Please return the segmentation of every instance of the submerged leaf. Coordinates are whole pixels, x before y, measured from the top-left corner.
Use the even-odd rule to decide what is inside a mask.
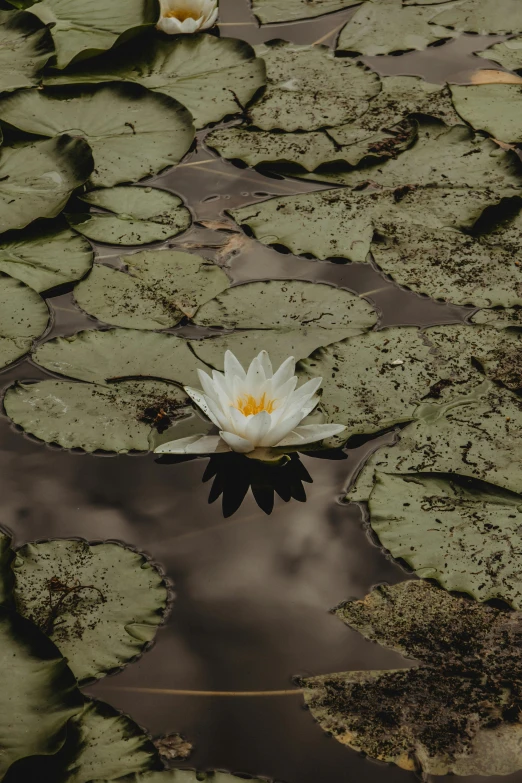
[[[167,191],[149,187],[129,187],[121,186],[93,191],[81,197],[81,201],[108,212],[95,211],[88,214],[82,213],[72,213],[67,215],[68,222],[76,231],[97,242],[127,246],[133,246],[166,240],[177,235],[190,227],[192,221],[190,211],[184,206],[181,198]]]
[[[490,84],[465,86],[455,85],[451,86],[451,90],[455,107],[460,116],[476,130],[484,130],[498,140],[514,143],[522,142],[522,130],[520,122],[520,117],[522,113],[522,84]]]
[[[56,91],[26,90],[14,94],[0,101],[0,115],[3,121],[28,133],[46,136],[59,136],[66,132],[83,136],[92,148],[95,168],[90,181],[92,185],[107,187],[123,182],[133,182],[160,172],[167,167],[178,163],[191,146],[194,136],[194,129],[189,112],[176,101],[166,96],[151,92],[136,84],[113,84]],[[4,184],[0,183],[0,196]]]
[[[37,293],[16,279],[0,273],[0,368],[8,365],[29,351],[34,340],[42,335],[47,327],[49,319],[49,313],[46,303]]]
[[[98,83],[106,81],[126,81],[135,82],[153,91],[161,93],[177,100],[190,110],[197,128],[220,121],[227,116],[239,113],[265,83],[265,67],[262,59],[257,58],[251,45],[234,38],[220,38],[205,33],[179,36],[172,39],[157,35],[141,40],[138,52],[133,42],[94,61],[59,74],[47,75],[44,80],[45,85],[89,83]]]
[[[0,10],[0,89],[1,93],[34,86],[38,83],[40,72],[54,52],[53,42],[48,29],[35,19],[33,15],[22,11],[5,12]]]
[[[313,18],[325,14],[353,7],[365,0],[283,0],[251,0],[253,12],[262,24],[285,22]]]
[[[117,543],[103,543],[91,545],[82,540],[55,540],[25,545],[17,550],[14,569],[16,581],[14,595],[18,611],[37,625],[51,638],[66,658],[71,669],[79,681],[102,677],[110,671],[126,664],[144,650],[152,640],[164,616],[168,595],[166,584],[162,576],[145,556]]]
[[[58,138],[17,147],[0,149],[0,233],[13,229],[23,228],[39,217],[52,218],[59,214],[67,202],[73,190],[86,182],[93,170],[93,160],[90,147],[84,140],[66,135],[62,135]],[[24,95],[33,91],[22,91],[12,96]]]
[[[4,235],[0,241],[0,271],[18,279],[38,292],[46,291],[57,286],[81,279],[92,266],[94,253],[89,242],[57,222],[54,224],[33,226],[21,232],[14,232]]]
[[[185,317],[193,318],[199,307],[230,286],[230,281],[225,273],[216,265],[199,256],[172,250],[140,252],[126,257],[125,261],[129,275],[110,267],[96,265],[87,279],[80,283],[75,290],[76,301],[83,310],[107,323],[123,327],[146,329],[163,329],[175,326]]]
[[[356,671],[303,679],[305,701],[321,727],[342,743],[382,761],[392,762],[405,769],[436,775],[504,775],[518,770],[522,765],[518,714],[522,705],[522,659],[520,652],[522,622],[520,613],[507,613],[452,596],[424,582],[410,581],[391,586],[379,586],[362,601],[349,601],[334,610],[342,620],[368,638],[423,662],[418,668],[386,671]]]

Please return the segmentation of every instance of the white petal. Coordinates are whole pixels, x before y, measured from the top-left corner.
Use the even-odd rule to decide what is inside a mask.
[[[162,444],[155,449],[153,453],[164,454],[208,454],[229,450],[222,440],[219,436],[206,436],[194,435]]]
[[[210,408],[210,404],[211,400],[204,395],[202,391],[189,387],[184,387],[185,392],[208,417],[217,427],[222,426],[219,421],[212,412]]]
[[[263,366],[257,356],[251,363],[248,369],[245,384],[245,394],[255,396],[256,398],[261,385],[265,383],[266,377]]]
[[[268,352],[266,350],[262,350],[259,354],[257,358],[264,371],[266,379],[270,379],[273,375],[273,371],[272,364],[270,360]]]
[[[309,415],[317,406],[321,397],[315,396],[309,400],[305,403],[301,405],[301,413],[303,419]]]
[[[276,372],[275,372],[273,377],[274,389],[279,385],[281,385],[290,379],[295,373],[295,361],[294,357],[290,357],[284,361]]]
[[[204,22],[204,18],[200,17],[199,19],[188,18],[183,21],[181,25],[181,32],[185,34],[191,34],[199,30]]]
[[[200,382],[204,392],[206,396],[218,401],[219,397],[213,381],[211,377],[205,372],[199,369],[197,371]]]
[[[208,18],[206,22],[201,26],[201,29],[208,29],[212,27],[216,22],[218,18],[218,12],[219,14],[218,8],[215,8],[214,10]]]
[[[272,389],[273,398],[280,400],[282,400],[287,397],[294,392],[297,384],[298,380],[297,376],[292,376],[289,380],[282,384],[278,384],[277,386],[273,385],[273,391]]]
[[[258,446],[275,446],[302,421],[303,417],[300,410],[295,413],[281,419],[262,439]]]
[[[263,437],[268,433],[272,423],[270,414],[265,411],[261,412],[248,418],[245,433],[245,438],[251,442],[255,446],[260,445]]]
[[[315,378],[308,381],[301,386],[293,393],[292,397],[292,401],[298,402],[298,400],[303,401],[312,397],[320,387],[322,383],[323,378]]]
[[[241,437],[245,435],[248,419],[235,407],[231,406],[227,412],[229,420],[230,420],[233,432]]]
[[[247,453],[253,451],[254,447],[252,443],[245,439],[233,433],[222,431],[220,433],[221,438],[229,445],[232,450],[241,453]]]
[[[276,445],[280,447],[303,444],[309,444],[341,433],[347,428],[343,425],[331,424],[325,424],[321,425],[305,425],[298,427]]]
[[[212,415],[212,420],[220,429],[224,428],[228,429],[230,422],[228,414],[229,406],[224,409],[221,405],[210,398],[206,397],[205,399],[209,410]]]
[[[229,376],[231,380],[236,376],[244,380],[246,377],[246,373],[242,365],[232,351],[227,350],[225,354],[224,363],[225,376],[230,383]]]
[[[165,33],[171,35],[179,34],[183,32],[181,23],[176,18],[172,17],[167,18],[161,17],[156,26],[158,30],[160,30]]]

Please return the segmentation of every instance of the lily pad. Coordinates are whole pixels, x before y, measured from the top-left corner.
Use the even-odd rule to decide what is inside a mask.
[[[0,101],[0,115],[3,121],[28,133],[46,136],[58,136],[68,131],[84,137],[92,149],[95,167],[90,181],[93,186],[109,187],[122,182],[133,182],[160,172],[167,167],[177,164],[189,149],[194,138],[194,129],[189,112],[175,100],[147,90],[137,84],[114,84],[97,87],[86,86],[57,91],[27,90],[16,93]]]
[[[263,95],[249,110],[250,119],[255,126],[263,130],[310,131],[341,124],[360,117],[369,109],[369,102],[381,89],[379,77],[361,64],[346,58],[337,58],[327,46],[302,46],[277,40],[256,47],[257,54],[265,60],[267,71],[267,88]]]
[[[349,601],[334,610],[341,619],[369,639],[420,660],[421,666],[403,670],[349,672],[302,679],[305,701],[322,728],[342,743],[382,761],[393,762],[403,769],[436,775],[503,775],[512,773],[522,766],[519,723],[511,717],[521,703],[521,668],[520,643],[522,623],[520,613],[508,613],[453,596],[424,582],[410,581],[391,586],[379,586],[362,601]]]
[[[228,212],[238,224],[248,226],[258,240],[267,245],[282,245],[296,255],[308,253],[320,259],[341,258],[363,264],[367,259],[375,229],[395,215],[398,219],[430,229],[441,229],[445,227],[472,227],[487,207],[498,203],[499,197],[494,190],[478,188],[421,188],[407,186],[394,190],[375,190],[353,191],[336,188],[312,193],[273,198],[263,202]]]
[[[200,308],[194,320],[200,326],[219,326],[229,329],[293,329],[310,326],[319,327],[326,331],[346,327],[359,330],[370,327],[375,323],[376,315],[372,307],[357,296],[340,288],[294,280],[248,283],[230,288]]]
[[[192,221],[190,211],[184,206],[181,198],[167,191],[148,187],[129,187],[121,186],[93,191],[80,198],[83,202],[108,212],[74,213],[67,215],[68,222],[76,231],[97,242],[126,246],[133,246],[166,240],[177,235],[190,227]]]
[[[14,553],[11,547],[11,536],[3,532],[0,527],[0,605],[5,606],[9,606],[12,599],[12,588],[14,583],[14,579],[11,567],[12,562],[14,559]]]
[[[509,392],[486,381],[466,396],[443,404],[424,404],[415,414],[416,421],[401,431],[398,443],[375,452],[365,465],[348,494],[348,499],[359,502],[367,500],[372,490],[376,471],[395,474],[428,473],[450,473],[491,483],[514,493],[522,493],[522,402]]]
[[[89,0],[88,10],[82,0],[43,0],[29,7],[28,11],[38,17],[45,25],[49,25],[56,49],[56,67],[62,69],[76,60],[91,57],[112,47],[124,33],[128,36],[156,24],[160,14],[159,0],[111,0],[110,6],[103,0]]]
[[[33,355],[33,361],[54,373],[71,378],[98,384],[124,379],[147,378],[165,379],[181,385],[197,385],[198,378],[196,370],[204,367],[193,354],[186,340],[172,335],[129,329],[112,329],[107,331],[93,330],[82,331],[73,336],[51,340],[40,346]]]
[[[58,138],[19,147],[0,149],[0,233],[13,229],[23,228],[36,219],[42,217],[49,218],[57,216],[66,204],[73,190],[86,182],[93,170],[93,159],[89,145],[82,139],[63,135]],[[32,91],[23,91],[12,96],[27,94]]]
[[[516,37],[495,45],[490,48],[478,53],[480,57],[497,62],[509,71],[517,71],[522,69],[522,37]]]
[[[47,443],[56,443],[66,449],[78,448],[88,452],[101,451],[124,453],[131,451],[145,452],[151,450],[153,433],[159,428],[167,427],[171,423],[190,415],[191,410],[187,396],[177,386],[159,381],[124,381],[108,385],[76,383],[47,380],[36,383],[19,383],[7,390],[4,400],[5,410],[10,418],[26,432]]]
[[[189,769],[170,769],[156,772],[148,772],[130,777],[126,783],[240,783],[246,778],[236,776],[226,772],[220,771],[210,771],[202,772]],[[253,783],[268,783],[267,779],[251,778],[247,778]],[[109,783],[109,781],[99,781],[99,783]]]
[[[500,329],[507,329],[511,327],[522,328],[522,308],[498,308],[489,310],[479,310],[471,317],[470,322],[474,324],[480,324],[491,325]]]
[[[96,265],[89,276],[75,288],[75,297],[78,305],[88,313],[107,323],[123,327],[146,329],[163,329],[175,326],[185,317],[193,318],[199,307],[230,286],[230,280],[218,266],[200,256],[176,251],[162,250],[137,253],[124,258],[128,274],[106,266]]]
[[[507,142],[517,143],[522,141],[522,130],[520,126],[520,117],[522,113],[522,85],[512,84],[487,84],[472,86],[463,86],[453,85],[451,89],[456,110],[462,118],[477,130],[484,130],[497,139]]]
[[[262,24],[286,22],[312,18],[329,13],[353,7],[365,0],[284,0],[284,3],[279,0],[252,0],[252,8],[255,15]]]
[[[431,23],[445,4],[424,6],[403,6],[401,0],[387,0],[383,3],[378,0],[369,0],[357,10],[342,30],[338,39],[337,49],[373,56],[413,50],[421,50],[434,43],[452,36],[452,32],[441,26],[445,23],[437,20],[437,25]]]
[[[474,237],[451,230],[425,229],[406,221],[387,223],[379,223],[378,234],[372,245],[372,253],[377,265],[397,283],[419,293],[461,305],[471,304],[482,307],[522,305],[522,268],[510,246],[499,246],[485,243]]]
[[[456,3],[446,9],[442,8],[433,21],[438,25],[443,25],[464,32],[477,33],[481,35],[494,34],[498,35],[522,32],[522,7],[517,0],[472,0],[464,0],[464,2]]]
[[[102,677],[110,671],[123,666],[142,652],[153,639],[163,619],[167,603],[168,591],[163,577],[145,556],[117,543],[90,544],[82,540],[56,540],[26,545],[17,550],[14,568],[16,581],[14,594],[17,610],[41,628],[54,642],[66,658],[71,669],[79,681]]]
[[[263,60],[256,57],[254,49],[246,42],[231,38],[220,38],[207,34],[180,36],[170,40],[154,35],[141,39],[138,52],[133,42],[96,60],[79,66],[60,74],[47,74],[43,82],[48,85],[84,83],[98,83],[106,81],[126,81],[135,82],[151,90],[174,98],[188,108],[198,129],[241,111],[265,83],[265,66]]]
[[[34,340],[42,335],[47,327],[49,319],[49,311],[43,299],[34,291],[15,279],[0,273],[0,368],[5,367],[29,351]]]
[[[10,766],[19,760],[31,756],[45,756],[58,752],[66,740],[68,722],[81,711],[82,698],[76,686],[76,681],[54,644],[30,622],[0,606],[0,664],[4,675],[0,696],[0,776],[2,780]]]
[[[405,476],[377,473],[374,488],[369,500],[371,524],[381,543],[395,558],[404,560],[420,577],[437,581],[447,590],[469,594],[477,600],[502,599],[516,609],[522,608],[522,562],[520,534],[522,527],[522,496],[504,491],[492,485],[473,486],[470,482],[456,477],[424,474],[413,474]]]
[[[15,90],[34,86],[38,83],[40,73],[46,63],[54,53],[54,46],[48,29],[36,20],[33,15],[22,11],[0,11],[0,93],[9,92]]]
[[[21,232],[14,232],[4,235],[0,240],[0,271],[18,279],[37,292],[42,292],[63,284],[79,280],[88,272],[93,263],[94,253],[89,242],[65,227],[60,222],[46,226],[33,226]]]

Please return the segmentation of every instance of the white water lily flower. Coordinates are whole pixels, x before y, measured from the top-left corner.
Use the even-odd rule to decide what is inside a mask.
[[[207,454],[228,451],[243,453],[258,459],[268,458],[269,448],[300,447],[340,433],[347,428],[343,425],[331,424],[298,425],[318,406],[319,398],[316,393],[322,382],[322,378],[312,379],[297,388],[298,379],[295,375],[295,361],[293,357],[287,358],[274,374],[267,351],[263,351],[253,360],[246,372],[231,350],[225,353],[225,373],[213,371],[212,377],[198,369],[202,390],[185,387],[185,391],[219,430],[219,436],[197,435],[166,443],[155,449],[156,454]]]
[[[190,34],[210,28],[216,23],[218,16],[218,0],[160,0],[161,12],[156,28],[168,34]]]

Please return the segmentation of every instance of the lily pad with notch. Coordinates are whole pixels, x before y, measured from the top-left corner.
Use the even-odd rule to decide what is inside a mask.
[[[425,582],[409,581],[375,588],[363,601],[348,601],[333,610],[339,618],[366,638],[419,661],[414,668],[383,671],[355,671],[300,679],[306,704],[322,728],[340,742],[379,760],[394,763],[405,770],[437,775],[507,775],[522,767],[520,725],[516,717],[522,701],[522,658],[520,652],[522,622],[520,612],[506,612],[476,603],[466,598],[453,596]]]
[[[40,73],[49,59],[54,53],[54,46],[49,30],[43,25],[31,14],[24,11],[6,11],[0,10],[0,93],[8,92],[37,85],[40,79]]]
[[[36,292],[19,281],[7,275],[0,273],[0,368],[3,368],[21,357],[31,349],[33,342],[45,332],[49,321],[49,311],[45,302]]]
[[[190,212],[184,205],[180,197],[168,191],[149,187],[120,187],[98,189],[82,196],[80,200],[98,209],[89,213],[70,213],[66,216],[70,225],[77,231],[95,242],[125,246],[134,246],[163,241],[178,235],[190,227],[192,221]]]
[[[134,182],[158,173],[167,167],[177,164],[191,147],[195,132],[190,113],[178,101],[158,93],[153,93],[137,84],[113,84],[54,90],[24,90],[0,100],[0,115],[4,122],[27,133],[45,136],[59,136],[74,129],[77,136],[83,136],[92,149],[94,168],[90,181],[93,186],[109,187],[124,182]]]
[[[128,274],[108,266],[95,265],[90,275],[75,288],[75,298],[79,306],[88,313],[107,323],[123,327],[146,329],[163,329],[175,326],[185,317],[193,318],[200,307],[230,286],[230,279],[217,265],[199,256],[172,250],[146,251],[125,257]]]
[[[155,33],[140,39],[139,51],[133,42],[95,60],[72,68],[62,73],[45,74],[44,81],[45,85],[64,85],[124,81],[137,83],[151,90],[176,99],[190,111],[197,129],[241,112],[265,83],[265,65],[248,43],[234,38],[220,38],[204,33],[176,37],[170,40]]]
[[[497,62],[506,69],[512,71],[518,71],[522,70],[522,37],[515,37],[494,45],[486,50],[477,53],[479,57]]]
[[[484,130],[496,139],[509,143],[522,143],[522,131],[520,127],[520,116],[522,112],[522,84],[485,84],[483,85],[452,85],[451,90],[455,107],[461,118],[477,130]]]
[[[253,12],[259,21],[263,24],[298,21],[308,19],[353,7],[359,4],[365,0],[285,0],[284,4],[277,0],[251,0]]]
[[[464,0],[464,2],[455,3],[445,8],[443,6],[433,20],[434,24],[447,26],[460,32],[475,33],[481,35],[486,35],[490,34],[497,35],[518,33],[522,32],[522,6],[515,0],[479,0]]]

